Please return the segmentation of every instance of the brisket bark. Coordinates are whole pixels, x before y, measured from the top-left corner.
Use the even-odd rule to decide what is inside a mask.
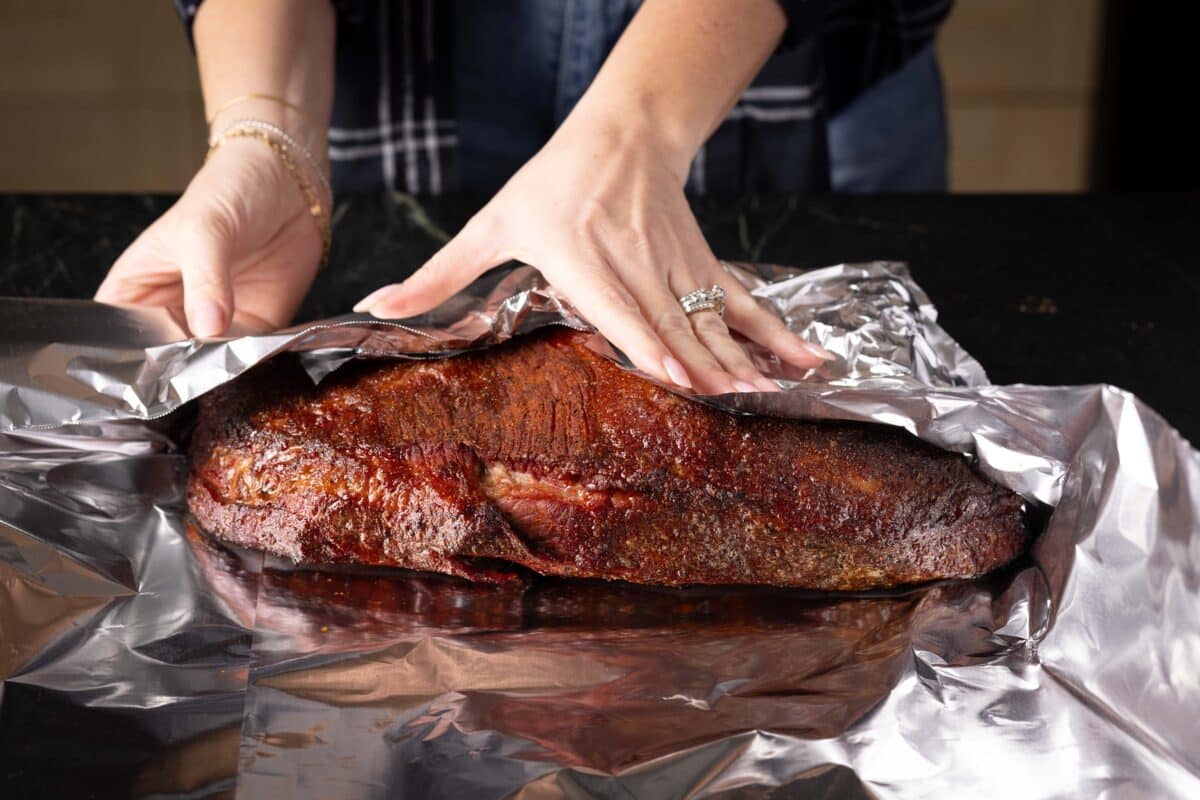
[[[512,576],[516,565],[549,575],[615,579],[648,584],[756,584],[823,589],[858,590],[985,573],[1011,561],[1028,542],[1019,497],[975,474],[964,459],[885,426],[816,422],[732,415],[674,395],[621,369],[583,346],[587,335],[556,329],[460,357],[422,361],[387,360],[351,364],[314,388],[294,360],[277,359],[202,398],[191,450],[188,504],[199,525],[218,538],[304,562],[396,566],[498,582]]]

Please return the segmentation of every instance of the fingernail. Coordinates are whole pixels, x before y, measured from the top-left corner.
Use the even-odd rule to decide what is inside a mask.
[[[747,393],[761,391],[758,387],[753,384],[740,380],[735,380],[733,385],[738,392]]]
[[[191,314],[191,326],[194,336],[205,338],[219,336],[225,328],[225,314],[223,310],[214,300],[203,300],[193,310]]]
[[[368,295],[354,305],[352,310],[357,313],[365,313],[370,311],[371,307],[377,304],[380,299],[392,286],[386,286],[378,289]]]
[[[668,375],[675,384],[688,388],[694,387],[682,365],[677,360],[670,356],[663,358],[663,366]]]
[[[802,344],[804,348],[814,355],[826,361],[836,360],[836,356],[832,352],[817,344],[805,341]]]

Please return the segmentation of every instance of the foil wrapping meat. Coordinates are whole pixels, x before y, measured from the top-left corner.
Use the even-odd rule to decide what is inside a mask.
[[[658,589],[603,582],[549,580],[496,588],[413,572],[305,568],[217,545],[190,525],[182,500],[191,400],[280,351],[297,351],[315,381],[357,356],[432,357],[489,345],[545,324],[587,326],[530,268],[496,271],[433,313],[394,324],[351,315],[268,335],[199,342],[186,339],[170,314],[65,301],[0,300],[0,784],[9,796],[86,791],[91,796],[598,798],[967,797],[1196,797],[1200,789],[1200,455],[1152,409],[1113,386],[1000,386],[937,324],[935,307],[902,265],[881,262],[806,271],[729,264],[729,271],[798,332],[839,356],[818,370],[797,375],[761,351],[754,357],[787,388],[783,393],[700,398],[735,412],[871,421],[896,426],[973,460],[986,475],[1023,495],[1040,534],[1026,559],[986,578],[857,595],[728,588]],[[596,335],[591,346],[628,366],[621,355]]]

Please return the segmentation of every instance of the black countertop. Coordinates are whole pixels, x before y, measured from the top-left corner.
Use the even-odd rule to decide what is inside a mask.
[[[1048,384],[1111,383],[1136,393],[1166,417],[1193,443],[1200,442],[1200,410],[1192,399],[1200,388],[1196,350],[1200,323],[1200,258],[1195,254],[1200,227],[1200,195],[1111,196],[834,196],[699,200],[695,209],[716,255],[731,260],[760,260],[807,267],[876,259],[904,260],[940,310],[942,325],[982,362],[994,382]],[[111,263],[136,234],[172,202],[167,196],[0,196],[0,295],[89,297]],[[454,197],[416,202],[404,196],[351,198],[339,204],[330,266],[320,275],[300,314],[300,321],[341,313],[370,289],[411,272],[438,248],[440,231],[455,231],[479,205],[478,198]]]

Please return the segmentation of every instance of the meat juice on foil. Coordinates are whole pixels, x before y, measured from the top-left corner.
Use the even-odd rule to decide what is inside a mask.
[[[1026,560],[986,578],[857,595],[718,588],[671,590],[598,582],[539,580],[523,587],[479,586],[433,575],[364,570],[315,570],[216,545],[190,525],[181,502],[191,400],[279,351],[297,351],[314,381],[359,356],[429,357],[487,345],[547,324],[587,327],[529,268],[497,271],[433,313],[395,325],[352,315],[268,335],[202,343],[186,340],[170,315],[67,301],[0,300],[0,760],[5,796],[85,789],[94,796],[572,797],[1019,796],[1187,797],[1200,795],[1200,530],[1200,456],[1152,410],[1113,386],[992,386],[982,368],[936,324],[936,310],[902,265],[882,262],[809,271],[732,264],[728,269],[797,331],[840,355],[814,373],[795,374],[762,351],[754,356],[788,388],[785,393],[704,398],[729,410],[884,423],[973,458],[987,476],[1023,495],[1042,532]],[[592,347],[629,365],[598,336]]]

